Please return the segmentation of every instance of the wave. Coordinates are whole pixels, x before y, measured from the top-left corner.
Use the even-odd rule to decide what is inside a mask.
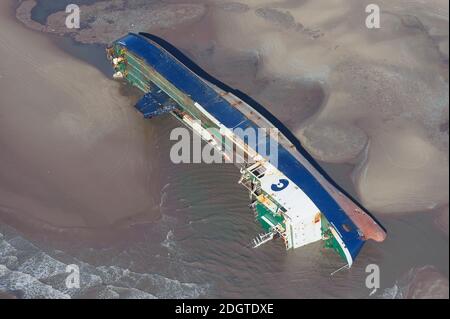
[[[122,267],[111,265],[105,265],[95,266],[79,260],[60,251],[52,251],[46,252],[20,236],[5,236],[0,232],[0,292],[5,292],[19,298],[31,299],[40,298],[65,299],[69,298],[134,299],[177,298],[197,298],[207,293],[207,286],[195,283],[182,282],[176,279],[168,278],[160,274],[138,273]],[[80,288],[68,288],[65,283],[69,273],[65,271],[70,264],[78,265],[80,276]]]

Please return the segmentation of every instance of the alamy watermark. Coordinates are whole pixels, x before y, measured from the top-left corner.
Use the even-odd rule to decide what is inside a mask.
[[[170,151],[170,158],[172,162],[176,164],[185,163],[201,163],[212,164],[231,163],[238,164],[253,163],[263,158],[267,159],[271,164],[277,167],[278,163],[278,131],[275,127],[269,129],[248,127],[244,129],[242,128],[237,128],[230,130],[222,130],[213,127],[205,129],[200,121],[194,121],[193,125],[195,133],[184,127],[179,127],[172,130],[170,134],[170,140],[176,141]],[[208,142],[202,146],[202,139]]]
[[[367,265],[365,270],[368,274],[366,278],[365,283],[366,287],[371,290],[369,296],[371,296],[377,292],[377,291],[380,287],[380,270],[378,265],[374,264],[371,264]]]
[[[70,274],[66,277],[65,284],[67,289],[79,289],[80,287],[80,270],[77,264],[70,264],[66,266],[66,273]]]
[[[367,28],[370,29],[379,29],[380,27],[380,22],[381,18],[380,13],[380,7],[376,4],[370,4],[368,5],[367,5],[365,10],[368,15],[366,18],[365,23]]]
[[[79,29],[80,27],[80,9],[78,5],[74,4],[70,4],[66,6],[66,8],[65,12],[68,13],[67,18],[66,16],[65,24],[68,29]]]
[[[369,29],[380,29],[380,22],[381,18],[379,5],[373,3],[366,6],[365,11],[368,15],[365,21],[366,27]],[[68,29],[80,29],[80,7],[75,4],[68,4],[65,11],[68,14],[65,21],[65,24]]]

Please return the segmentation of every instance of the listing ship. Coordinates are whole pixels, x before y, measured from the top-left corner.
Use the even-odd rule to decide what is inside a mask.
[[[262,116],[262,112],[205,76],[192,61],[182,62],[177,50],[170,46],[163,40],[147,33],[131,33],[112,43],[107,49],[107,54],[115,69],[114,78],[124,80],[143,91],[143,96],[136,105],[137,110],[147,119],[169,113],[190,128],[204,140],[226,156],[230,150],[240,150],[245,156],[238,166],[242,175],[239,181],[249,192],[251,203],[257,221],[261,224],[264,231],[253,242],[254,248],[272,239],[281,239],[287,249],[294,249],[320,240],[324,240],[324,246],[332,249],[340,255],[347,267],[351,267],[365,242],[370,239],[380,242],[386,238],[386,232],[364,209],[342,191],[311,159],[300,146],[287,137],[285,128],[280,129],[280,122],[272,116]],[[250,128],[256,130],[263,128],[267,129],[269,138],[257,143],[265,145],[250,145],[246,139],[235,133],[237,129],[246,130]],[[259,152],[259,146],[268,147],[268,143],[276,141],[277,164],[272,162],[267,154]]]

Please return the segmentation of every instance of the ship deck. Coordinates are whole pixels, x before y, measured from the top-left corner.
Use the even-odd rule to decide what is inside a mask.
[[[272,126],[270,122],[253,109],[250,105],[243,103],[232,103],[191,70],[184,65],[157,43],[141,35],[129,34],[116,42],[140,57],[158,73],[200,105],[223,125],[231,130],[238,128],[244,129]],[[337,232],[351,255],[350,264],[359,252],[364,242],[357,228],[352,221],[329,192],[320,181],[321,177],[314,168],[300,153],[296,152],[295,147],[287,138],[281,135],[278,145],[278,162],[277,169],[295,183],[317,206]]]

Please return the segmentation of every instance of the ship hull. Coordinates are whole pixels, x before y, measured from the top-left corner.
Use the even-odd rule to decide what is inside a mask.
[[[228,151],[223,147],[223,139],[233,148],[240,149],[245,156],[245,160],[239,164],[242,175],[240,183],[249,190],[256,219],[262,224],[267,234],[273,234],[264,238],[281,237],[287,249],[297,248],[322,239],[325,240],[326,246],[335,249],[350,267],[366,240],[371,239],[382,242],[386,235],[384,229],[375,221],[358,205],[342,192],[314,166],[274,124],[251,106],[232,94],[200,76],[155,41],[143,35],[130,34],[114,42],[109,52],[110,56],[119,75],[148,95],[139,111],[149,116],[168,111],[226,156]],[[268,129],[269,133],[262,144],[269,145],[276,144],[277,160],[275,164],[268,155],[259,153],[259,147],[250,147],[244,138],[235,131]],[[275,135],[271,134],[271,129],[276,131]]]

